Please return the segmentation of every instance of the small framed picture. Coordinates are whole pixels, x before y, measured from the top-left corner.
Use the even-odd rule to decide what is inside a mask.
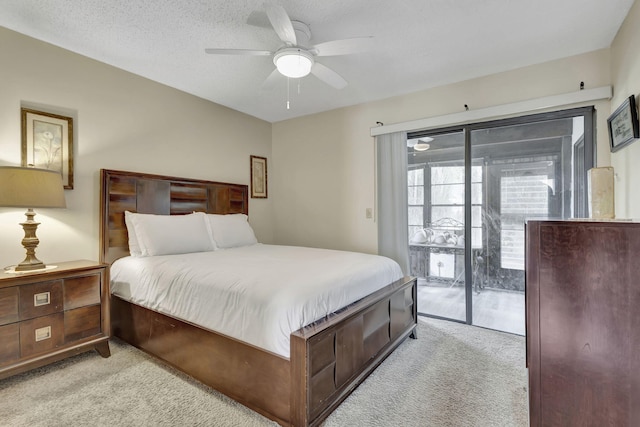
[[[607,120],[611,147],[611,152],[615,152],[639,138],[639,129],[638,114],[634,95],[630,95],[622,104]]]
[[[251,198],[267,198],[267,159],[264,157],[250,155],[251,187]]]
[[[58,171],[61,175],[65,189],[73,189],[73,118],[25,108],[21,108],[22,150],[22,166],[27,166]]]

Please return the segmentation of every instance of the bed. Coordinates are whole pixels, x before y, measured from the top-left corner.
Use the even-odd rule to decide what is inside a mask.
[[[184,320],[161,309],[148,308],[120,295],[111,295],[111,334],[146,352],[284,426],[317,426],[407,337],[416,338],[416,278],[402,277],[291,333],[287,340],[287,347],[270,347],[251,342],[259,337],[242,339]],[[212,214],[248,214],[248,189],[246,185],[232,184],[123,171],[101,170],[100,243],[101,261],[111,264],[129,259],[129,242],[124,211],[161,215],[177,215],[201,212]],[[246,250],[253,256],[264,248],[258,244]],[[288,357],[283,353],[288,346]],[[232,250],[221,255],[228,256]]]

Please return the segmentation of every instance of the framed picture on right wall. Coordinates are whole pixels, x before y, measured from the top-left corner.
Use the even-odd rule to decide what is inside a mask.
[[[639,128],[638,113],[635,100],[635,96],[631,95],[621,104],[607,120],[610,140],[611,152],[615,152],[639,138]]]

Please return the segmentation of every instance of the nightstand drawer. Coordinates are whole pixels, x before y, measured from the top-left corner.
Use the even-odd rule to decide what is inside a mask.
[[[19,294],[17,287],[9,287],[11,288],[0,289],[0,325],[3,325],[16,322],[19,320],[19,312],[18,308]]]
[[[52,350],[61,346],[64,344],[64,317],[63,313],[58,313],[20,322],[20,337],[21,357],[27,357],[36,354]]]
[[[84,307],[64,312],[64,320],[65,342],[70,342],[95,335],[101,333],[101,310],[100,305],[93,305],[95,306]]]
[[[108,265],[85,260],[58,263],[56,268],[17,274],[0,270],[0,380],[7,377],[86,351],[96,349],[102,357],[110,357],[108,340],[110,329],[108,288],[109,276]]]
[[[0,327],[0,366],[10,363],[19,359],[20,355],[19,330],[19,323],[14,323]]]
[[[100,304],[100,275],[98,274],[91,275],[64,279],[64,310],[68,310],[91,305]]]
[[[21,286],[19,291],[20,299],[20,320],[24,320],[51,314],[61,312],[63,308],[63,301],[62,280],[55,280],[51,281],[42,282]]]

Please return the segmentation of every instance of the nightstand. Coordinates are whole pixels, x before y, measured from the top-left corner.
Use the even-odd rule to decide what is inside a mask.
[[[110,327],[109,323],[108,290],[108,265],[84,260],[77,261],[56,263],[57,268],[45,271],[14,274],[0,272],[0,379],[57,361],[95,348],[104,358],[111,356],[108,342]]]

